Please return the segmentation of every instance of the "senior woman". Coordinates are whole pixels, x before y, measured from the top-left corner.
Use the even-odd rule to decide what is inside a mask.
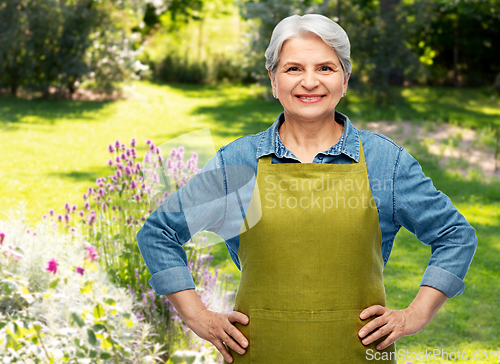
[[[464,292],[464,279],[477,245],[475,231],[444,194],[436,190],[429,178],[425,177],[417,161],[387,137],[354,128],[348,117],[334,110],[340,99],[346,95],[351,69],[349,40],[343,29],[333,21],[321,15],[309,14],[285,18],[275,28],[265,56],[274,97],[279,100],[285,110],[266,131],[240,138],[219,149],[203,170],[153,212],[137,235],[139,247],[152,276],[150,282],[157,294],[165,294],[187,324],[198,336],[211,342],[229,363],[362,363],[367,361],[396,363],[395,341],[401,337],[415,334],[426,326],[446,300]],[[232,259],[242,272],[233,312],[226,314],[215,312],[206,307],[197,295],[182,246],[192,235],[203,230],[213,231],[224,239]],[[407,309],[393,310],[386,307],[382,272],[390,254],[395,236],[402,225],[412,232],[424,243],[431,246],[432,254],[420,284],[419,293]],[[255,174],[248,182],[235,183],[242,176],[229,167],[245,166]]]

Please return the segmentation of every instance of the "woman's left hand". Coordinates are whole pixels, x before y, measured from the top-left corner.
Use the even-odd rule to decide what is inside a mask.
[[[358,334],[365,346],[388,334],[387,338],[377,345],[377,350],[383,350],[401,337],[415,334],[422,330],[432,319],[443,303],[447,300],[447,296],[438,290],[428,286],[421,286],[419,291],[415,299],[408,308],[401,310],[392,310],[380,305],[376,305],[368,307],[360,313],[360,318],[363,320],[375,315],[379,316],[362,327]]]
[[[420,317],[413,307],[401,310],[392,310],[380,305],[375,305],[364,310],[360,315],[361,320],[375,315],[379,316],[364,326],[358,333],[359,337],[363,339],[362,344],[367,345],[390,333],[386,339],[377,345],[377,350],[383,350],[401,337],[412,335],[420,331],[429,322],[431,318]],[[378,328],[378,330],[372,333],[371,332]]]

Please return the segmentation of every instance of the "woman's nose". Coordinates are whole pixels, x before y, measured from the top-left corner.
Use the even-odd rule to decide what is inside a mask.
[[[301,84],[305,89],[311,90],[318,86],[319,85],[319,81],[316,74],[313,72],[304,72]]]

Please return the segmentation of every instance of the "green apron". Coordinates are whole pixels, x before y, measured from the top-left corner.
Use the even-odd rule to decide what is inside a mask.
[[[245,220],[241,227],[238,255],[241,265],[241,278],[233,309],[250,317],[247,325],[234,322],[235,327],[250,341],[243,356],[226,346],[236,364],[274,364],[383,363],[396,363],[395,344],[379,352],[376,347],[386,336],[367,346],[363,345],[358,335],[359,329],[375,317],[363,321],[358,317],[362,310],[372,305],[385,305],[385,288],[383,284],[383,259],[381,253],[381,232],[376,205],[370,189],[363,150],[361,144],[359,163],[346,164],[300,163],[272,164],[272,155],[261,157],[258,163],[256,184]]]

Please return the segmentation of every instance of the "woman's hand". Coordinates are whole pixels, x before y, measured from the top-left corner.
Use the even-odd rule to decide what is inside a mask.
[[[380,305],[371,306],[361,312],[359,317],[363,320],[375,315],[379,316],[361,328],[358,334],[364,345],[368,345],[384,336],[390,334],[387,338],[377,345],[377,350],[383,350],[400,338],[404,336],[409,336],[417,333],[425,327],[432,319],[438,310],[448,298],[445,294],[438,290],[429,286],[421,286],[417,296],[407,309],[399,310],[392,310]],[[372,333],[373,329],[378,331]]]
[[[244,348],[248,346],[248,340],[232,323],[236,321],[244,325],[248,324],[249,318],[244,314],[235,310],[229,314],[224,314],[215,312],[208,309],[203,309],[191,321],[186,323],[198,336],[212,343],[222,355],[227,362],[232,363],[233,360],[224,344],[242,355],[246,352]]]

